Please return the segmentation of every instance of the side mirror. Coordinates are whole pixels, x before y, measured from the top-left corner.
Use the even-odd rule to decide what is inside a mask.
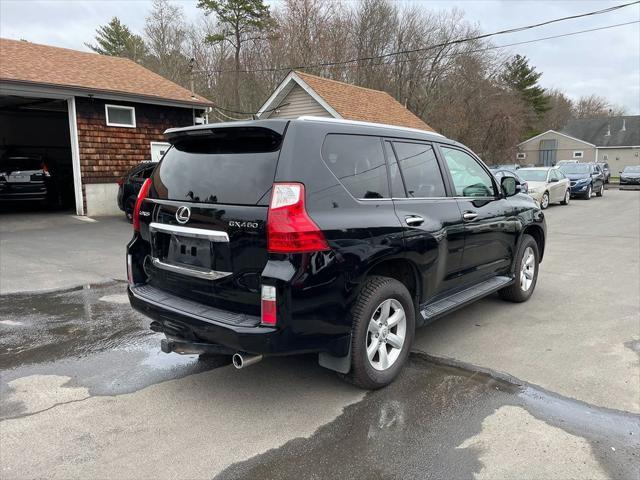
[[[501,179],[501,187],[505,197],[509,197],[515,195],[520,190],[517,188],[519,185],[519,183],[514,177],[506,176]]]

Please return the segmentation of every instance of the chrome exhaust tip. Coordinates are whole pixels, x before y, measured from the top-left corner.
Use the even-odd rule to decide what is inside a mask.
[[[262,360],[263,356],[261,355],[252,355],[244,353],[238,352],[233,355],[232,360],[233,365],[237,369],[241,369],[257,363]]]

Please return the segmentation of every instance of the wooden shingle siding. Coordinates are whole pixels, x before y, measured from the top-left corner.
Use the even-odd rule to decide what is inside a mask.
[[[270,114],[268,118],[297,118],[304,115],[309,115],[323,117],[331,117],[331,114],[303,89],[299,85],[295,85],[282,101],[278,109]]]
[[[165,141],[163,133],[167,128],[193,125],[193,114],[191,108],[180,108],[143,104],[76,98],[76,105],[81,174],[83,183],[109,183],[114,182],[136,164],[151,159],[150,141]],[[135,107],[136,128],[106,126],[105,103]]]

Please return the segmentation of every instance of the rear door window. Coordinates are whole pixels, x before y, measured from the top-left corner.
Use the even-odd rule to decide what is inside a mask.
[[[380,137],[358,135],[336,134],[329,134],[325,139],[322,149],[322,158],[328,167],[336,177],[355,198],[363,199],[389,198],[389,189],[386,164]]]
[[[400,142],[394,142],[394,147],[403,176],[408,197],[420,198],[437,197],[442,197],[446,196],[443,178],[439,167],[433,147],[427,144]]]
[[[217,204],[258,205],[268,205],[270,191],[274,179],[282,136],[275,132],[264,128],[248,127],[215,129],[209,134],[176,140],[156,168],[153,175],[154,188],[160,198],[173,200]]]

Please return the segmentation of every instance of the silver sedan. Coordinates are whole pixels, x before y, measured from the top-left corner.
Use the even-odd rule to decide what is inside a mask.
[[[542,209],[546,209],[550,203],[558,202],[565,206],[569,203],[571,194],[570,189],[570,181],[559,169],[551,167],[535,167],[531,168],[522,168],[517,171],[519,177],[528,183],[528,194],[537,201]]]

